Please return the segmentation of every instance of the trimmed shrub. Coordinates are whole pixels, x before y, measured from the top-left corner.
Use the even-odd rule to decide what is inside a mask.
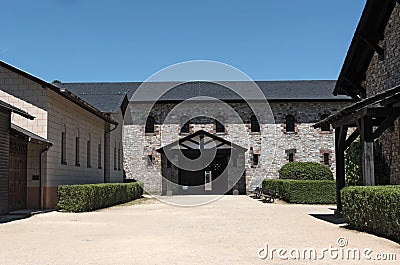
[[[345,178],[346,186],[358,186],[362,185],[363,180],[362,173],[362,153],[360,139],[358,138],[352,143],[351,143],[345,154]]]
[[[343,207],[343,213],[346,220],[350,227],[354,229],[371,233],[391,239],[400,243],[400,186],[375,186],[371,187],[361,186],[355,187],[346,187],[341,191],[341,195]]]
[[[346,186],[359,186],[363,185],[362,160],[362,149],[360,141],[360,138],[357,138],[349,147],[346,151],[345,158]],[[383,155],[382,147],[379,141],[374,141],[374,170],[376,185],[390,185],[390,166],[385,159]]]
[[[279,171],[279,178],[282,179],[308,180],[333,180],[333,174],[331,170],[327,166],[314,162],[293,162],[283,165]]]
[[[336,203],[336,184],[334,180],[298,180],[276,179],[265,179],[263,182],[263,191],[266,191],[268,189],[273,189],[276,193],[276,197],[290,203],[305,204],[332,204]]]
[[[143,190],[139,183],[113,183],[95,184],[73,185],[62,185],[58,187],[58,192],[59,200],[58,205],[61,210],[68,212],[80,212],[91,211],[127,202],[141,197],[143,193]]]

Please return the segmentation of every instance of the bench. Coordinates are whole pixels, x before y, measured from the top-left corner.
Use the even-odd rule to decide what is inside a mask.
[[[255,199],[260,199],[262,196],[262,188],[260,187],[256,187],[252,192],[254,200]]]
[[[266,190],[266,192],[264,193],[261,187],[256,187],[252,192],[254,200],[255,199],[261,199],[266,202],[270,203],[274,203],[275,191],[271,189]]]
[[[261,194],[261,196],[265,202],[269,203],[273,203],[274,202],[275,192],[274,190],[269,189],[267,190],[266,191],[266,192]]]

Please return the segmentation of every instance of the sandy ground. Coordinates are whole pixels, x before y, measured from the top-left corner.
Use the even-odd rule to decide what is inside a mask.
[[[311,264],[399,264],[400,256],[400,245],[388,240],[371,235],[348,230],[331,223],[315,218],[309,214],[332,214],[331,206],[292,205],[279,203],[266,204],[245,196],[226,196],[215,202],[200,207],[178,207],[157,202],[115,207],[89,213],[70,213],[52,212],[0,225],[0,264]],[[274,252],[264,260],[258,257],[258,250],[268,244],[269,250],[282,248],[292,252],[293,257],[297,255],[296,248],[301,252],[306,248],[315,248],[321,257],[323,248],[337,248],[342,249],[359,248],[361,252],[366,248],[373,250],[371,258],[380,253],[393,253],[397,255],[397,261],[368,261],[362,258],[358,261],[335,260],[335,251],[332,259],[325,251],[325,259],[315,261],[290,259],[288,253],[281,255],[289,260],[283,260]],[[342,248],[338,246],[337,239],[343,236],[349,244]]]

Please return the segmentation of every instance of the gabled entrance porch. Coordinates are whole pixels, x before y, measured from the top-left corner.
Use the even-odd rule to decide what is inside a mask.
[[[246,186],[244,166],[245,162],[245,158],[244,154],[247,149],[226,140],[220,137],[202,130],[194,133],[165,146],[157,150],[161,155],[162,174],[163,178],[162,185],[162,195],[183,195],[232,194],[246,194]]]

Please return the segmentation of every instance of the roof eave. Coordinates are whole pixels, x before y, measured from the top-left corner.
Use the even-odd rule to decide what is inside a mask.
[[[354,100],[358,101],[366,96],[365,90],[362,86],[362,82],[365,78],[365,73],[371,61],[375,51],[372,47],[377,47],[379,41],[383,39],[384,31],[392,13],[397,1],[393,0],[381,1],[383,0],[368,0],[363,11],[362,15],[352,40],[343,65],[337,82],[334,89],[334,95],[350,95]]]

